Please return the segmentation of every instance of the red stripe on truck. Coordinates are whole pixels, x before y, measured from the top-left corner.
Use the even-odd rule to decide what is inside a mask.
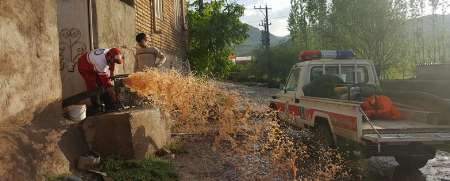
[[[289,105],[288,108],[288,110],[291,115],[298,116],[300,115],[300,110],[299,106],[291,105]]]
[[[284,103],[276,102],[275,103],[276,107],[278,111],[283,112],[285,111],[285,104]]]
[[[355,131],[357,131],[357,118],[353,116],[349,116],[341,114],[334,113],[330,112],[322,111],[314,109],[309,109],[306,111],[307,117],[307,119],[312,120],[315,112],[319,112],[325,114],[327,114],[330,119],[332,126],[344,129]]]
[[[357,131],[357,119],[356,117],[339,114],[334,113],[330,113],[330,118],[331,116],[333,126],[341,128],[350,130]]]

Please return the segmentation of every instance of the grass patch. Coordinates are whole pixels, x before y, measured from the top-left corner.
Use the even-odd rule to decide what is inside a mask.
[[[47,181],[63,181],[65,176],[48,176],[44,179]]]
[[[111,157],[104,160],[103,165],[103,171],[116,181],[131,181],[129,180],[138,181],[145,181],[162,180],[173,181],[178,180],[178,176],[173,168],[170,163],[164,160],[154,157],[150,157],[146,159],[138,161],[136,160],[124,160],[117,157]]]
[[[68,176],[70,176],[70,174],[69,174],[53,175],[49,174],[45,176],[45,181],[64,181],[64,178]]]

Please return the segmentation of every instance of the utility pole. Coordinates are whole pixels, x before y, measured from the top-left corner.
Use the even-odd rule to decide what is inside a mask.
[[[264,19],[260,25],[261,26],[265,29],[263,30],[262,31],[262,35],[261,39],[262,41],[262,45],[267,49],[271,48],[270,47],[270,36],[269,25],[271,25],[269,22],[269,17],[268,10],[272,9],[270,7],[269,9],[267,5],[264,7],[254,7],[254,9],[259,10],[265,10],[263,11],[262,12],[264,16]]]
[[[270,26],[269,19],[268,10],[272,9],[270,8],[268,8],[267,5],[264,7],[254,7],[254,9],[259,10],[260,10],[263,15],[264,15],[264,19],[263,19],[261,24],[259,25],[261,26],[265,29],[261,31],[261,37],[262,45],[264,48],[265,49],[264,54],[265,54],[263,60],[264,58],[267,62],[267,72],[266,72],[269,77],[271,77],[272,72],[271,71],[272,66],[271,68],[270,41],[270,37],[269,24]]]
[[[202,12],[204,7],[204,5],[203,0],[199,0],[198,2],[199,4],[199,8],[200,12]]]
[[[261,39],[261,45],[265,47],[266,41],[267,43],[266,38],[267,38],[265,28],[265,22],[263,19],[259,25],[260,26],[264,27],[264,30],[261,30],[261,37],[260,35]]]
[[[266,28],[265,26],[266,34],[266,47],[269,48],[270,46],[270,33],[269,28],[268,9],[267,5],[266,3],[265,12],[265,22]]]

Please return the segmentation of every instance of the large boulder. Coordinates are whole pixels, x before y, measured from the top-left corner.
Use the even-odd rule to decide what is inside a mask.
[[[108,155],[118,155],[128,159],[143,159],[147,156],[157,151],[170,141],[170,130],[169,126],[161,117],[159,109],[142,108],[128,111],[111,113],[90,117],[85,120],[82,125],[86,140],[90,148],[91,149],[103,156]]]

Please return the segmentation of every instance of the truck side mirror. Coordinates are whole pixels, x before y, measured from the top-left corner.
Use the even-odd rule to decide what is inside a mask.
[[[285,94],[287,92],[286,89],[286,88],[284,84],[280,84],[280,90],[284,91]]]

